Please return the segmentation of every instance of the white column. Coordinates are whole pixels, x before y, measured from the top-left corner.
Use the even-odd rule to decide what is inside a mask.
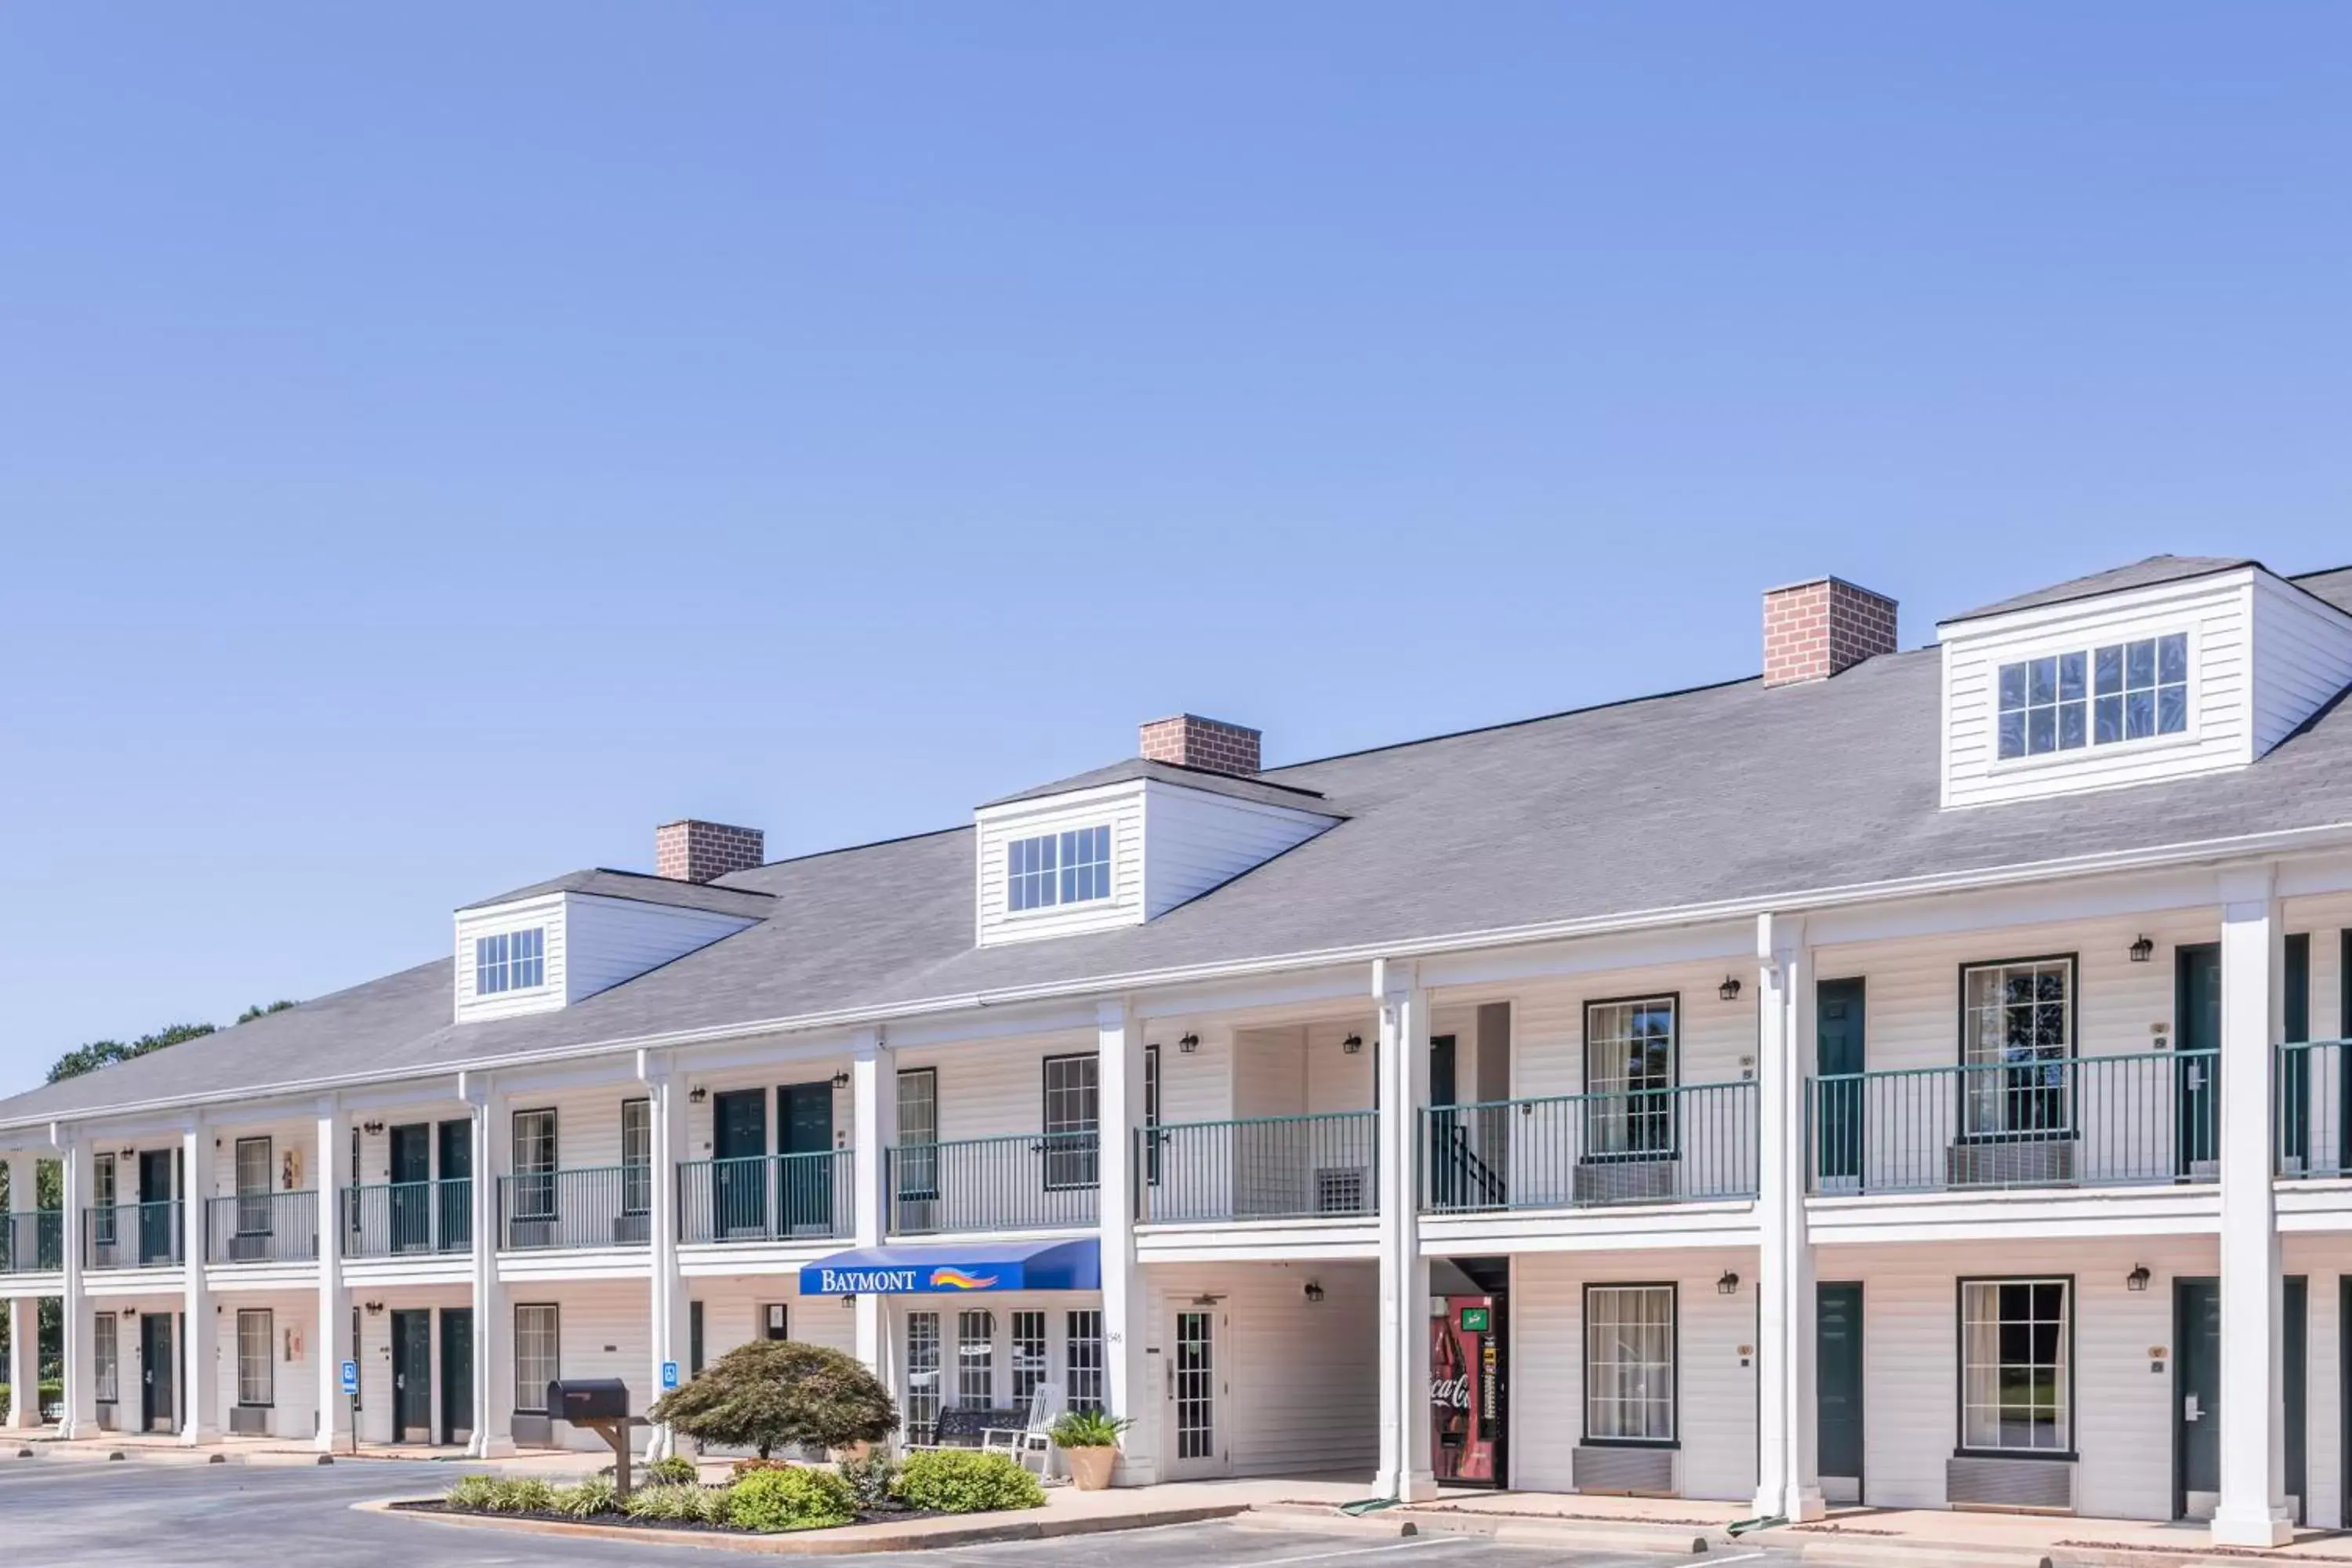
[[[2221,1194],[2221,1491],[2210,1529],[2215,1544],[2263,1547],[2287,1542],[2293,1531],[2284,1498],[2284,1338],[2281,1258],[2275,1222],[2271,1109],[2273,1049],[2284,1033],[2284,929],[2273,871],[2269,867],[2222,875],[2219,1129]]]
[[[352,1414],[350,1397],[341,1391],[341,1362],[356,1356],[358,1348],[352,1342],[349,1295],[343,1280],[342,1251],[347,1230],[336,1206],[352,1178],[347,1137],[338,1102],[332,1098],[320,1101],[316,1113],[314,1181],[319,1207],[317,1321],[312,1342],[317,1376],[317,1427],[313,1446],[322,1453],[350,1446]]]
[[[651,1209],[650,1332],[651,1353],[647,1385],[656,1400],[662,1395],[665,1365],[675,1365],[683,1383],[688,1360],[689,1312],[678,1261],[678,1158],[687,1146],[686,1097],[667,1053],[638,1052],[638,1075],[648,1091],[654,1186]],[[674,1451],[676,1440],[667,1426],[653,1427],[645,1451],[649,1458],[665,1457]]]
[[[12,1429],[26,1429],[39,1425],[37,1331],[37,1298],[16,1296],[8,1300],[10,1346],[8,1374],[11,1400],[5,1425]],[[8,1159],[11,1245],[16,1251],[16,1265],[22,1269],[28,1256],[37,1261],[38,1234],[36,1162],[28,1152],[10,1152]]]
[[[887,1152],[897,1141],[897,1088],[894,1055],[884,1043],[878,1029],[861,1029],[852,1041],[853,1120],[852,1142],[852,1245],[860,1248],[880,1246],[887,1237],[889,1208]],[[878,1380],[895,1389],[888,1302],[886,1297],[866,1294],[856,1297],[855,1354]]]
[[[1824,1512],[1818,1475],[1817,1413],[1814,1372],[1817,1300],[1805,1206],[1805,1074],[1813,1055],[1813,979],[1802,920],[1764,915],[1758,921],[1759,1045],[1758,1058],[1759,1244],[1759,1487],[1753,1505],[1758,1516],[1817,1521]]]
[[[1430,1042],[1427,997],[1412,964],[1379,961],[1372,967],[1372,988],[1380,1011],[1377,1148],[1380,1252],[1381,1330],[1379,1344],[1380,1461],[1373,1489],[1378,1495],[1405,1502],[1434,1498],[1429,1392],[1431,1376],[1430,1271],[1418,1236],[1418,1121],[1428,1098]]]
[[[64,1249],[61,1312],[64,1391],[60,1436],[68,1438],[94,1436],[97,1432],[93,1334],[83,1278],[87,1254],[89,1219],[83,1211],[92,1199],[93,1164],[87,1137],[53,1126],[51,1138],[63,1163],[62,1182]]]
[[[221,1435],[219,1357],[222,1335],[207,1285],[207,1204],[214,1193],[213,1132],[199,1115],[183,1133],[181,1158],[184,1302],[180,1444],[190,1447],[218,1442]]]
[[[472,1302],[475,1427],[470,1451],[476,1458],[505,1458],[515,1453],[512,1427],[511,1323],[507,1321],[507,1296],[497,1271],[500,1211],[498,1178],[509,1157],[511,1137],[504,1098],[488,1079],[468,1073],[462,1079],[461,1093],[472,1109]]]
[[[1130,1006],[1124,1001],[1102,1004],[1097,1010],[1098,1210],[1107,1405],[1109,1415],[1133,1422],[1123,1436],[1114,1480],[1124,1485],[1152,1485],[1160,1476],[1160,1390],[1150,1360],[1152,1350],[1149,1292],[1137,1258],[1135,1240],[1136,1134],[1143,1123],[1145,1105],[1145,1041]]]

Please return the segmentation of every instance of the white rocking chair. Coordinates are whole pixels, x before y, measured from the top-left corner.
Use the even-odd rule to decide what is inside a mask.
[[[991,1428],[982,1432],[982,1449],[1010,1453],[1025,1467],[1033,1454],[1036,1457],[1038,1476],[1044,1479],[1051,1465],[1051,1429],[1065,1412],[1065,1393],[1062,1384],[1049,1382],[1038,1384],[1034,1393],[1024,1428]]]

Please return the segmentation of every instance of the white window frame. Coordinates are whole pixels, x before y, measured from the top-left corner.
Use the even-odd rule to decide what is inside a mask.
[[[545,926],[534,926],[478,936],[475,940],[476,996],[482,997],[543,989],[545,983]]]
[[[1113,898],[1115,879],[1112,826],[1106,822],[1008,840],[1004,847],[1005,908],[1007,915],[1030,915],[1072,905],[1098,902]]]
[[[2071,1275],[1968,1279],[1959,1280],[1960,1447],[1964,1452],[2070,1458],[2074,1455],[2073,1426],[2074,1282]],[[2011,1360],[2001,1345],[2003,1325],[2023,1325],[2030,1339],[2039,1328],[2053,1329],[2047,1361],[2032,1343],[2023,1361]],[[2021,1445],[2002,1441],[2005,1411],[2024,1411],[2030,1440]],[[2008,1398],[2012,1372],[2022,1373],[2030,1396],[2021,1403]],[[2042,1316],[2043,1297],[2054,1289],[2059,1307],[2055,1318]],[[2051,1399],[2032,1397],[2041,1374],[2048,1373]],[[2043,1425],[2035,1415],[2047,1410],[2049,1441],[2039,1440]],[[2012,1315],[2011,1308],[2022,1305],[2023,1316]]]
[[[513,1310],[515,1392],[515,1412],[529,1415],[549,1415],[545,1402],[548,1384],[561,1379],[561,1307],[551,1303],[517,1303]],[[543,1343],[532,1342],[543,1338]]]
[[[1960,1021],[1959,1060],[1963,1071],[1961,1138],[1965,1142],[2026,1142],[2075,1138],[2074,1069],[2079,971],[2077,954],[2065,953],[1964,963],[1959,973]],[[2013,981],[2032,982],[2032,994],[2021,1001],[2010,998]],[[2054,1003],[2041,994],[2043,981],[2059,980],[2063,994]],[[1996,989],[1990,1001],[1979,998],[1980,976]],[[2053,1012],[2059,1031],[2053,1039],[2046,1034]],[[2016,1032],[2021,1021],[2027,1033],[2021,1037]]]
[[[2072,759],[2193,742],[2198,736],[2198,639],[2192,628],[2173,626],[2138,636],[2079,642],[2033,650],[2017,658],[1996,658],[1991,663],[1990,751],[1995,771],[2039,767]],[[2121,722],[2128,726],[2128,697],[2143,691],[2148,693],[2151,725],[2161,724],[2164,691],[2179,689],[2183,718],[2179,730],[2099,739],[2102,700],[2116,701]],[[2142,687],[2129,684],[2129,650],[2142,644],[2150,645],[2152,682]],[[2053,746],[2047,751],[2032,751],[2031,714],[2044,710],[2052,711]],[[2046,661],[2053,665],[2051,700],[2040,703],[2032,701],[2033,666]],[[2180,638],[2182,668],[2179,680],[2162,680],[2164,643]],[[2012,711],[2027,714],[2017,753],[2004,751],[2003,719]],[[2103,689],[2099,656],[2113,651],[2123,663],[2121,686]],[[2064,708],[2079,706],[2083,737],[2077,745],[2064,745]],[[2063,699],[2065,662],[2081,660],[2082,684],[2079,698]],[[2024,701],[2012,704],[2007,689],[2011,670],[2019,672]]]
[[[1674,1283],[1589,1283],[1583,1288],[1584,1350],[1584,1441],[1596,1445],[1660,1447],[1678,1445],[1679,1405],[1679,1289]]]
[[[273,1312],[268,1309],[238,1309],[236,1321],[237,1405],[244,1408],[267,1408],[274,1405],[274,1373],[276,1341]]]

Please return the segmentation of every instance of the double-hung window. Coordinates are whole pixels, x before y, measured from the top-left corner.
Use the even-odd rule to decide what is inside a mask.
[[[651,1213],[653,1191],[652,1133],[650,1100],[641,1098],[624,1101],[621,1108],[623,1213],[633,1215]]]
[[[898,1146],[895,1150],[897,1197],[902,1201],[928,1201],[939,1196],[939,1159],[938,1152],[939,1109],[936,1068],[909,1068],[897,1074]]]
[[[1964,1133],[1970,1138],[1997,1141],[2072,1136],[2074,1129],[2070,1058],[2073,1049],[2074,961],[2070,955],[1971,965],[1962,971],[1962,1039]]]
[[[236,1235],[243,1236],[267,1236],[273,1230],[272,1187],[273,1143],[269,1137],[239,1138],[234,1147]]]
[[[557,1216],[557,1114],[552,1109],[517,1111],[513,1117],[514,1218],[550,1220]]]
[[[1097,1182],[1097,1153],[1098,1136],[1098,1058],[1093,1053],[1048,1058],[1044,1062],[1044,1124],[1045,1184],[1050,1191],[1094,1186]]]
[[[476,995],[486,996],[539,988],[545,984],[544,952],[544,928],[536,927],[476,938]]]
[[[274,1358],[275,1338],[273,1313],[268,1310],[240,1309],[236,1315],[236,1368],[238,1405],[246,1407],[269,1406],[274,1404]]]
[[[1998,756],[2003,760],[2030,758],[2188,731],[2188,637],[2176,633],[2053,654],[2000,665],[1998,672]]]
[[[1676,1146],[1675,1089],[1677,1070],[1677,996],[1670,994],[1590,1003],[1585,1008],[1586,1118],[1586,1155],[1594,1160],[1672,1159]]]
[[[1144,1067],[1144,1125],[1146,1132],[1147,1167],[1147,1185],[1160,1186],[1161,1178],[1161,1148],[1165,1136],[1159,1131],[1161,1115],[1161,1059],[1160,1048],[1156,1044],[1146,1046]]]
[[[117,1318],[111,1311],[100,1311],[93,1318],[92,1356],[96,1403],[113,1405],[119,1400],[119,1344]]]
[[[117,1221],[116,1207],[118,1196],[116,1155],[108,1152],[96,1154],[92,1161],[93,1184],[92,1241],[95,1247],[111,1248],[117,1241]]]
[[[1961,1284],[1961,1447],[1973,1450],[2037,1454],[2071,1453],[2071,1280],[2062,1278],[2041,1279],[1963,1280]]]
[[[1667,1444],[1676,1440],[1676,1289],[1672,1285],[1589,1285],[1584,1289],[1586,1439],[1592,1441],[1633,1444]]]
[[[1110,898],[1111,894],[1110,829],[1108,824],[1013,840],[1006,847],[1007,910],[1015,913]]]
[[[527,1414],[546,1414],[548,1385],[560,1378],[560,1308],[551,1304],[518,1304],[514,1310],[515,1344],[515,1411]]]

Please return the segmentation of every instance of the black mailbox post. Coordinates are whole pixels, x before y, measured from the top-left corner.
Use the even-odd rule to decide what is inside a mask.
[[[596,1431],[607,1440],[614,1454],[615,1494],[625,1500],[632,1490],[629,1429],[646,1423],[629,1415],[627,1384],[619,1379],[551,1380],[547,1393],[547,1405],[551,1415],[574,1426]]]

